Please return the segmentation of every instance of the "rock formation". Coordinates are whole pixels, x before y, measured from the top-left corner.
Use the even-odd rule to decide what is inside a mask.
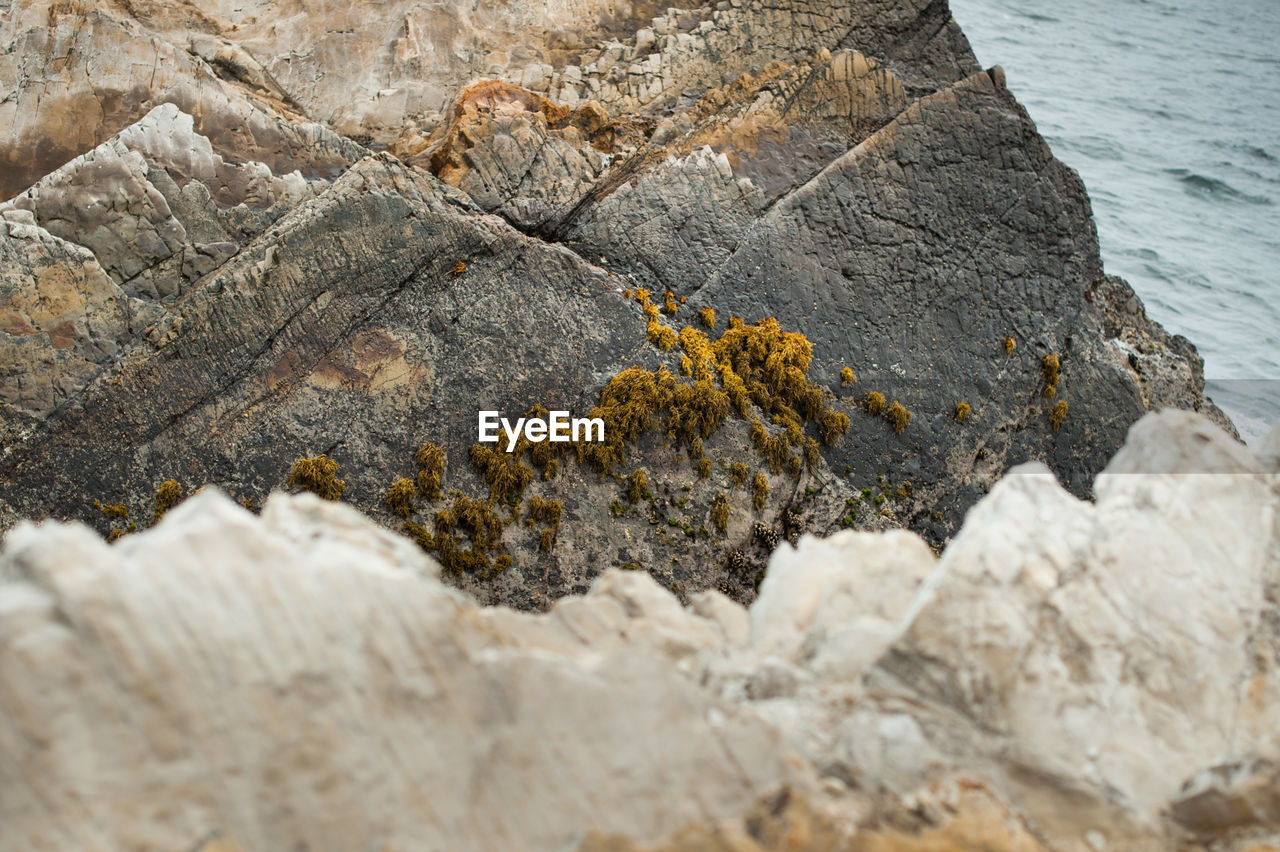
[[[340,466],[344,500],[435,549],[454,583],[483,600],[542,610],[567,593],[584,594],[604,567],[640,566],[683,600],[708,587],[749,603],[773,544],[813,530],[909,528],[940,548],[1007,468],[1040,459],[1079,497],[1143,412],[1171,406],[1214,414],[1194,347],[1150,322],[1125,282],[1103,275],[1088,200],[1077,176],[1054,158],[996,69],[980,70],[944,2],[642,4],[614,2],[438,4],[391,0],[371,6],[253,0],[249,3],[0,1],[0,165],[0,527],[25,517],[87,520],[101,532],[129,533],[154,521],[156,488],[214,486],[252,506],[284,484],[296,459],[323,454]],[[662,378],[658,416],[604,464],[570,452],[488,475],[472,455],[477,408],[519,415],[537,406],[587,414],[616,375],[633,364]],[[792,361],[772,373],[747,350],[704,357],[737,316],[750,325],[775,316]],[[393,511],[384,500],[393,481],[415,478],[424,441],[444,448],[440,487]],[[458,499],[486,501],[482,520],[460,521]],[[555,502],[554,524],[534,519],[533,499]],[[649,485],[629,500],[625,481],[642,471]],[[675,406],[702,405],[699,418],[678,419]],[[511,490],[486,479],[530,477]]]
[[[0,577],[0,849],[246,849],[905,850],[1264,850],[1280,845],[1277,781],[1280,470],[1269,451],[1254,455],[1199,416],[1171,411],[1143,418],[1095,484],[1096,503],[1073,498],[1040,463],[1016,468],[977,505],[940,558],[914,533],[848,531],[780,546],[750,610],[711,590],[683,605],[644,572],[610,570],[542,615],[480,605],[439,581],[439,567],[410,543],[337,503],[275,494],[257,517],[211,489],[170,510],[159,525],[110,545],[81,524],[22,522],[5,536]]]

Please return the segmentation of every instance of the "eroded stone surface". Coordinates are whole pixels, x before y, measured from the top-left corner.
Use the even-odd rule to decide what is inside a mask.
[[[309,4],[55,3],[21,0],[0,25],[0,74],[13,94],[0,105],[0,155],[33,171],[5,170],[18,194],[6,203],[5,294],[0,525],[28,516],[88,519],[104,532],[119,527],[96,506],[125,505],[134,524],[150,522],[157,484],[174,478],[187,492],[211,483],[256,506],[301,456],[327,453],[340,464],[348,501],[399,529],[382,500],[392,480],[414,474],[414,453],[425,439],[443,445],[448,461],[442,500],[420,501],[413,519],[430,527],[454,488],[473,498],[488,494],[468,461],[477,407],[519,415],[537,404],[586,414],[611,376],[630,364],[681,372],[681,355],[648,344],[644,316],[627,292],[672,293],[671,330],[701,325],[700,309],[715,309],[718,335],[732,317],[774,317],[815,344],[809,376],[853,425],[819,460],[773,473],[751,446],[753,408],[704,441],[709,471],[654,431],[638,442],[618,476],[646,470],[652,495],[633,507],[617,479],[599,476],[569,456],[525,495],[561,500],[564,516],[549,548],[511,513],[499,546],[514,562],[502,575],[450,578],[484,599],[543,609],[565,594],[584,593],[605,566],[641,568],[685,600],[709,588],[749,602],[771,550],[802,532],[910,527],[938,548],[957,532],[963,513],[1014,463],[1040,458],[1079,497],[1143,412],[1168,405],[1212,412],[1195,349],[1149,322],[1122,282],[1103,277],[1087,201],[1076,175],[1056,161],[1004,84],[1000,69],[980,72],[944,4],[916,2],[737,4],[668,9],[590,1],[467,8],[394,1],[370,10]],[[913,419],[900,435],[863,403],[872,390],[906,405]],[[730,472],[736,462],[767,477],[762,508]],[[1060,381],[1047,388],[1041,359],[1058,357]],[[711,509],[719,497],[730,502],[723,535]]]

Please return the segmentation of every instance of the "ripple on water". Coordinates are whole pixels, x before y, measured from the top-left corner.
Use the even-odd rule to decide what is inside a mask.
[[[1237,202],[1267,206],[1273,204],[1272,200],[1266,196],[1247,193],[1239,190],[1222,180],[1192,172],[1186,169],[1173,168],[1162,170],[1167,174],[1176,177],[1183,186],[1186,192],[1216,201]]]

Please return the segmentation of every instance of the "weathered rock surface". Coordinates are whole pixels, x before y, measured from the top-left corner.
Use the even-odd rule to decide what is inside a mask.
[[[909,532],[848,532],[780,547],[750,611],[711,591],[682,604],[643,572],[606,572],[585,596],[561,599],[546,615],[483,607],[440,582],[437,566],[406,541],[340,505],[275,494],[257,517],[212,491],[190,498],[154,528],[109,545],[82,525],[22,523],[5,536],[0,575],[0,849],[342,849],[819,850],[1263,850],[1280,843],[1276,768],[1280,469],[1193,414],[1167,412],[1142,419],[1096,486],[1096,504],[1072,498],[1040,464],[1015,470],[976,506],[940,558]]]
[[[469,462],[477,408],[519,415],[537,405],[587,414],[610,377],[632,364],[681,372],[683,353],[651,345],[635,292],[649,288],[674,332],[714,308],[719,335],[732,317],[773,317],[814,344],[808,378],[853,426],[803,466],[769,466],[752,447],[752,419],[776,433],[786,428],[750,405],[703,442],[710,469],[656,429],[631,446],[625,464],[603,478],[569,455],[522,496],[559,500],[564,512],[550,541],[526,523],[530,502],[507,508],[497,549],[514,560],[504,572],[472,571],[447,578],[486,601],[542,609],[567,593],[583,594],[606,566],[640,566],[682,598],[711,587],[747,603],[774,544],[807,531],[909,527],[938,548],[956,533],[964,513],[1014,464],[1040,459],[1079,497],[1143,412],[1172,406],[1214,414],[1194,347],[1150,322],[1125,284],[1102,274],[1088,200],[1076,175],[1056,161],[996,69],[981,71],[944,4],[901,0],[654,6],[608,2],[433,4],[394,0],[371,7],[322,3],[12,0],[0,22],[0,217],[0,527],[29,516],[87,520],[105,534],[151,523],[158,483],[216,487],[257,506],[301,457],[325,452],[340,464],[348,502],[399,529],[383,498],[393,479],[415,475],[414,455],[425,439],[442,445],[448,458],[440,500],[418,500],[412,520],[429,528],[456,490],[475,498],[489,493]],[[900,434],[862,403],[875,390],[913,414]],[[632,504],[620,479],[644,469],[650,495]],[[732,465],[764,475],[769,492],[757,501]],[[1051,388],[1041,362],[1058,358]],[[729,501],[722,533],[713,507]]]
[[[0,161],[7,165],[0,198],[5,198],[131,123],[159,103],[174,102],[198,117],[201,133],[275,167],[293,160],[294,149],[270,118],[307,116],[349,137],[390,144],[431,130],[459,87],[475,78],[498,78],[568,103],[594,99],[621,113],[673,102],[688,90],[708,89],[773,60],[796,61],[823,47],[834,50],[851,44],[900,65],[911,84],[928,89],[977,69],[967,44],[944,4],[882,0],[852,5],[793,0],[766,6],[736,3],[664,5],[597,0],[468,4],[391,0],[375,7],[275,0],[191,4],[174,0],[93,3],[74,0],[9,0],[0,27],[0,78],[8,95],[0,105]]]

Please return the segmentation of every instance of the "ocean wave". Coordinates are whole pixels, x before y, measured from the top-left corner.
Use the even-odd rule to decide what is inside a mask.
[[[1234,201],[1270,207],[1275,202],[1269,197],[1242,192],[1224,181],[1179,168],[1162,170],[1167,174],[1174,176],[1181,182],[1187,192],[1198,197]]]

